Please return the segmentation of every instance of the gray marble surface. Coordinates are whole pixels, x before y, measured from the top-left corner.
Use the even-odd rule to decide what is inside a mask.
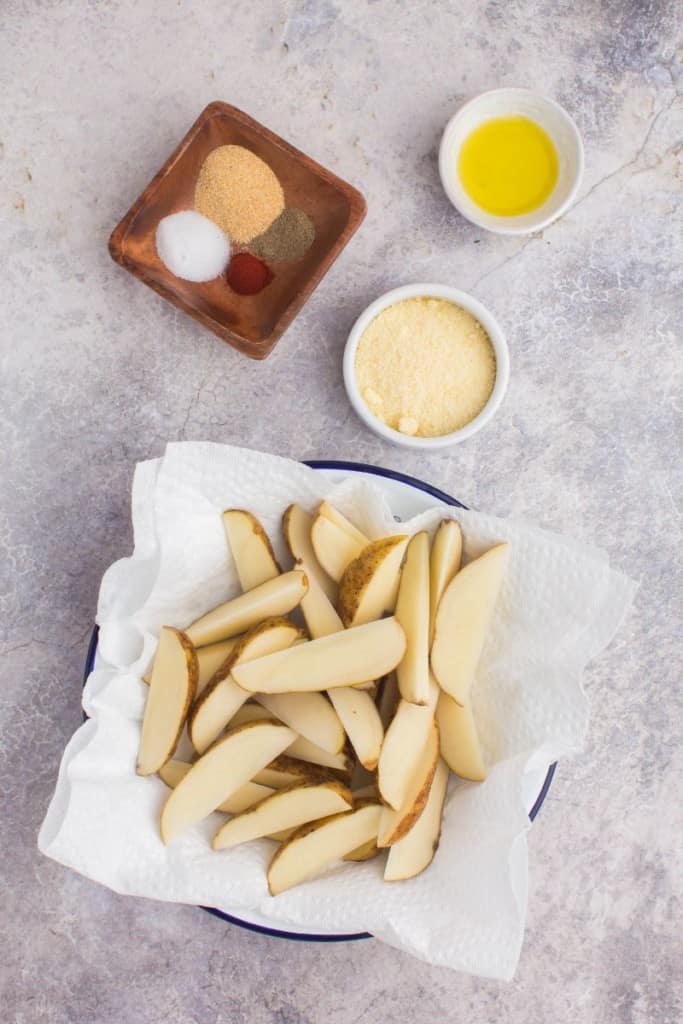
[[[681,1018],[677,840],[680,847],[680,663],[675,646],[680,623],[680,343],[681,109],[682,50],[674,0],[467,0],[432,2],[293,0],[289,2],[3,0],[0,43],[2,239],[0,516],[2,781],[0,1006],[7,1024],[124,1024],[236,1022],[283,1024],[468,1021],[478,1024],[672,1024]],[[37,855],[36,834],[50,798],[63,745],[80,722],[81,672],[102,571],[130,549],[129,496],[134,464],[182,438],[236,442],[291,456],[359,459],[417,474],[481,509],[526,518],[605,547],[614,563],[642,581],[635,609],[611,646],[586,674],[594,715],[585,756],[563,764],[530,838],[530,901],[526,939],[516,979],[506,986],[427,967],[374,941],[338,946],[293,944],[245,932],[195,910],[119,897]],[[361,188],[368,200],[368,220],[269,359],[259,365],[239,356],[112,264],[105,244],[112,228],[205,104],[216,97],[235,103]],[[354,317],[381,290],[419,279],[446,282],[472,292],[494,310],[508,332],[512,358],[511,390],[492,426],[458,449],[427,457],[390,448],[365,430],[347,405],[339,371],[343,344]],[[462,100],[486,88],[505,84],[535,87],[567,105],[584,133],[588,166],[579,201],[563,220],[526,240],[486,235],[460,219],[439,186],[436,158],[440,129]]]

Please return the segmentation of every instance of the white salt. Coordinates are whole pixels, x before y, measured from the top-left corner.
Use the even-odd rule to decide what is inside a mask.
[[[195,211],[187,210],[170,215],[162,219],[157,226],[155,241],[158,255],[167,268],[177,277],[194,282],[205,282],[213,279],[224,271],[230,259],[230,243],[223,231],[207,218]]]

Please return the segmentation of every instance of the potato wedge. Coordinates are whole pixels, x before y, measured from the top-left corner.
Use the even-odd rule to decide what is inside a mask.
[[[381,852],[377,846],[376,839],[373,838],[359,847],[344,856],[342,860],[349,861],[361,862],[374,858]]]
[[[307,628],[312,639],[318,639],[343,630],[344,626],[336,610],[321,587],[319,587],[314,577],[309,575],[309,588],[301,603],[301,608]],[[373,681],[352,684],[353,688],[365,690],[372,689],[375,685]],[[304,562],[296,564],[304,568]]]
[[[383,807],[377,842],[379,847],[390,846],[408,834],[418,820],[425,806],[439,759],[439,741],[437,723],[432,719],[430,731],[416,771],[412,777],[403,802],[399,810],[394,810],[388,807]]]
[[[158,772],[159,776],[169,788],[174,789],[191,768],[191,763],[172,758],[166,762],[160,768]]]
[[[372,770],[377,766],[384,736],[384,731],[379,713],[370,693],[349,687],[340,687],[329,690],[329,698],[360,762],[366,769]]]
[[[353,766],[345,750],[335,753],[331,753],[318,746],[302,736],[298,736],[285,752],[286,757],[308,762],[313,766],[332,769],[341,774],[350,775]],[[242,706],[232,718],[230,724],[231,728],[249,721],[266,720],[279,720],[267,708],[257,703],[250,702]]]
[[[341,578],[348,564],[359,555],[368,542],[366,538],[359,540],[321,514],[313,518],[311,529],[311,542],[317,561],[330,578],[338,582]]]
[[[306,571],[309,581],[309,588],[321,589],[330,602],[336,602],[337,586],[335,582],[324,570],[318,561],[311,542],[311,529],[314,518],[296,503],[289,506],[284,515],[282,524],[285,541],[295,562],[302,563],[299,567]]]
[[[313,575],[308,575],[309,587],[301,602],[301,610],[308,630],[312,638],[319,638],[343,630],[344,626],[336,610],[324,590],[317,582]],[[296,566],[306,572],[306,563],[297,561]]]
[[[277,851],[269,867],[267,876],[270,894],[274,896],[318,874],[330,864],[375,838],[379,824],[381,806],[376,803],[368,803],[343,813],[332,816],[320,823],[304,826],[298,830]]]
[[[343,749],[346,739],[344,728],[335,709],[323,694],[312,692],[296,693],[258,694],[255,700],[302,737],[333,754],[337,754]]]
[[[349,563],[339,582],[338,611],[343,623],[347,627],[362,625],[380,619],[385,612],[393,613],[396,604],[402,561],[409,538],[403,535],[386,537],[370,543]]]
[[[186,634],[171,627],[162,627],[153,668],[142,725],[137,763],[137,774],[147,776],[155,773],[172,755],[178,742],[187,714],[195,693],[198,674],[198,667],[195,649]]]
[[[267,764],[280,754],[295,738],[293,731],[284,726],[270,722],[255,722],[238,727],[216,742],[210,750],[194,763],[187,774],[172,791],[162,811],[160,829],[162,841],[167,844],[188,828],[209,815],[230,796],[251,780]]]
[[[436,614],[437,608],[444,591],[460,568],[462,555],[462,533],[460,525],[454,520],[444,518],[437,529],[432,544],[430,559],[430,644],[433,638]]]
[[[296,784],[315,783],[323,781],[342,781],[335,771],[294,758],[284,754],[277,757],[255,774],[252,781],[258,784],[279,790]]]
[[[407,644],[405,654],[396,671],[400,693],[403,699],[417,705],[427,705],[429,697],[429,633],[430,599],[429,536],[425,530],[416,534],[410,539],[405,553],[396,603],[395,616],[405,631]]]
[[[425,806],[418,820],[407,834],[390,847],[384,874],[384,881],[398,881],[414,877],[426,869],[432,861],[438,847],[441,830],[442,816],[448,781],[448,769],[443,759],[439,760]]]
[[[487,775],[472,710],[471,705],[461,706],[448,695],[442,692],[437,705],[436,716],[439,728],[441,755],[450,769],[459,777],[472,781],[483,781]]]
[[[275,793],[251,809],[229,820],[218,830],[212,842],[212,849],[220,850],[308,823],[349,809],[353,803],[350,791],[339,782],[325,782],[316,784],[294,786]]]
[[[300,736],[285,751],[286,756],[308,763],[314,768],[329,769],[334,771],[340,778],[345,777],[349,779],[354,766],[346,747],[337,753],[330,753],[304,737]]]
[[[192,643],[199,647],[218,642],[242,633],[270,617],[285,615],[299,604],[308,588],[307,576],[300,570],[292,570],[266,582],[213,609],[195,621],[186,632]]]
[[[378,764],[378,786],[381,797],[389,806],[396,810],[400,809],[404,802],[411,782],[419,768],[419,764],[431,729],[435,710],[440,691],[435,681],[430,676],[429,687],[429,698],[427,706],[419,706],[403,700],[399,702],[396,712],[387,729]]]
[[[437,611],[431,657],[432,671],[442,689],[461,705],[467,703],[478,664],[509,560],[510,546],[505,542],[495,546],[460,570],[445,590]]]
[[[287,650],[278,652],[248,663],[236,665],[232,672],[234,681],[245,689],[258,694],[328,690],[335,687],[373,680],[393,669],[401,659],[405,650],[405,633],[394,618],[388,618],[294,646]]]
[[[252,782],[248,782],[233,793],[216,808],[217,811],[233,814],[239,814],[271,795],[275,790],[270,787],[262,786]],[[159,769],[159,776],[169,788],[174,789],[189,771],[192,764],[172,759]]]
[[[260,704],[255,702],[254,698],[250,697],[247,703],[245,703],[238,709],[230,720],[228,727],[231,729],[248,722],[259,721],[280,721],[277,717]]]
[[[231,720],[238,709],[249,698],[249,694],[235,683],[232,673],[236,665],[289,647],[302,637],[302,631],[285,617],[276,617],[264,621],[247,632],[215,675],[192,707],[188,720],[188,731],[192,744],[199,753],[204,753]]]
[[[302,736],[297,736],[294,742],[290,744],[285,752],[286,758],[294,758],[298,761],[308,761],[311,767],[318,766],[322,768],[333,768],[341,774],[348,775],[353,767],[344,749],[337,754],[331,754]],[[279,721],[268,710],[257,703],[250,702],[243,706],[230,720],[230,728],[250,722]]]
[[[198,665],[198,676],[195,697],[199,696],[215,673],[226,659],[240,639],[240,636],[200,648],[195,648]],[[153,663],[149,671],[142,677],[142,681],[149,684],[153,668]]]
[[[364,544],[368,543],[368,539],[363,532],[359,530],[356,526],[335,507],[325,500],[320,503],[317,511],[318,515],[323,516],[345,532],[359,544]]]
[[[280,575],[281,571],[274,554],[269,538],[257,518],[250,512],[240,509],[231,509],[223,512],[222,518],[228,544],[231,551],[242,590],[248,591]]]

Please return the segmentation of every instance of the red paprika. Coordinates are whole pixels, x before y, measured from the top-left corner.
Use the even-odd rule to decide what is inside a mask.
[[[226,272],[226,280],[231,289],[239,295],[255,295],[265,288],[273,279],[273,274],[269,267],[258,258],[247,252],[240,252],[233,257]]]

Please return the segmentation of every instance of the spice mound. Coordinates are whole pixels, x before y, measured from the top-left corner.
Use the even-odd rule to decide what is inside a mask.
[[[255,295],[264,289],[273,279],[273,274],[268,266],[252,254],[246,252],[242,252],[235,255],[229,265],[226,276],[227,283],[234,292],[241,295]]]
[[[309,249],[315,237],[315,229],[311,220],[304,211],[293,208],[286,208],[282,213],[270,226],[267,231],[252,242],[248,248],[255,255],[271,262],[283,262],[301,259]]]
[[[474,419],[487,403],[493,389],[496,373],[495,353],[488,335],[478,320],[463,308],[445,299],[429,297],[415,297],[398,302],[381,311],[362,334],[356,353],[355,373],[361,395],[373,414],[388,426],[405,434],[426,437],[440,436],[458,430]]]
[[[155,237],[155,242],[158,255],[167,268],[178,277],[193,282],[205,282],[213,279],[224,272],[230,257],[230,244],[224,233],[211,221],[195,211],[186,210],[165,217],[158,224]]]
[[[233,242],[245,244],[265,232],[275,219],[282,213],[285,203],[283,190],[277,177],[268,165],[251,151],[243,147],[234,145],[224,145],[216,148],[207,156],[199,172],[194,197],[196,210],[219,226]]]

